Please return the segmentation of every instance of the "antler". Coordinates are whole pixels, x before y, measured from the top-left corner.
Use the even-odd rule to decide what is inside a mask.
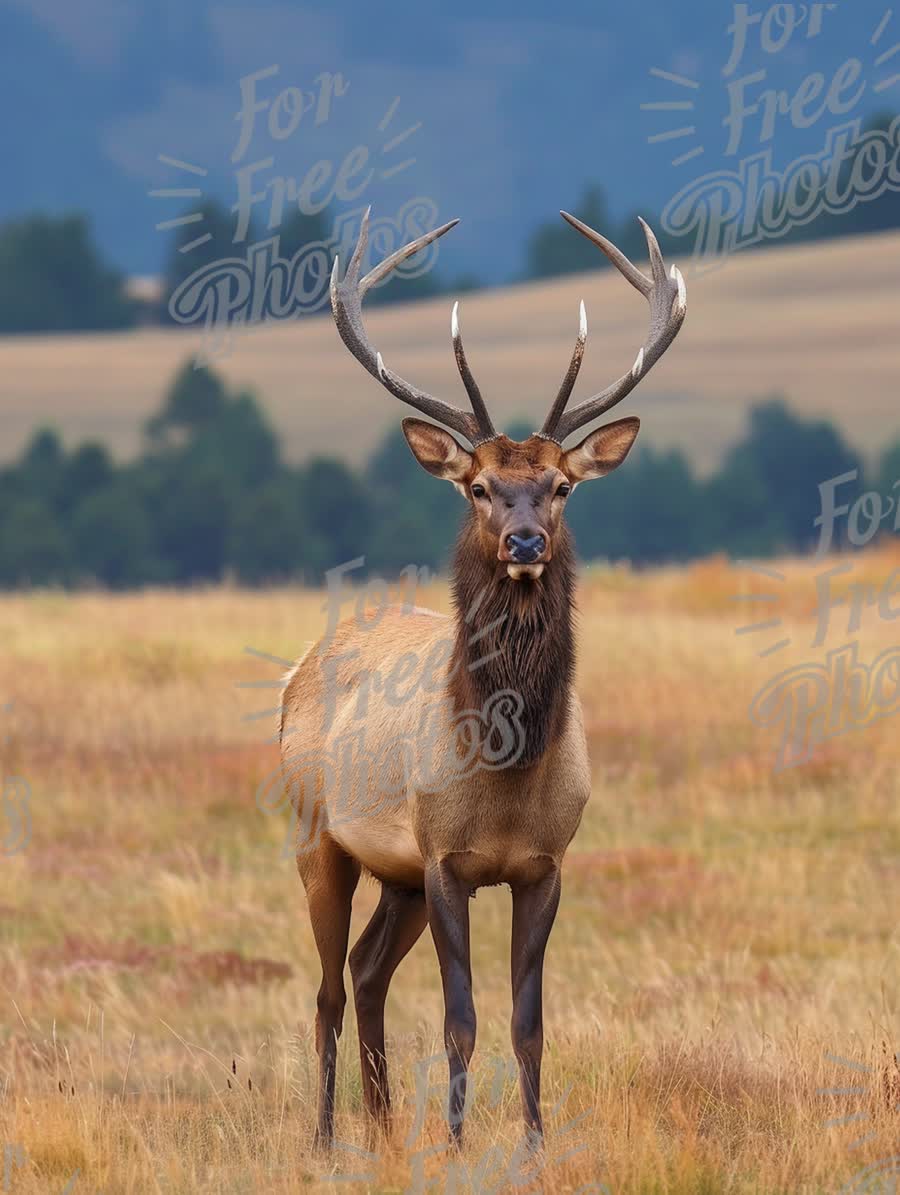
[[[367,208],[362,219],[358,241],[342,282],[338,280],[339,260],[335,257],[330,286],[332,310],[339,334],[354,357],[396,397],[463,436],[474,446],[496,435],[483,400],[466,361],[459,332],[457,314],[458,304],[454,305],[451,328],[457,364],[472,406],[472,413],[465,412],[411,385],[388,369],[368,337],[363,324],[361,308],[362,301],[369,288],[383,279],[401,262],[425,247],[455,226],[459,220],[453,220],[427,233],[397,250],[360,279],[359,270],[368,242],[368,225],[371,208]]]
[[[649,279],[611,242],[572,215],[562,211],[563,218],[602,250],[624,277],[647,298],[650,308],[650,322],[647,336],[630,371],[602,392],[582,402],[567,413],[565,408],[575,383],[583,356],[587,330],[584,305],[581,305],[579,334],[569,369],[540,434],[561,443],[575,430],[598,417],[625,398],[665,352],[679,332],[686,314],[686,288],[680,271],[674,265],[668,275],[656,237],[645,221],[640,219],[647,241],[652,275]]]

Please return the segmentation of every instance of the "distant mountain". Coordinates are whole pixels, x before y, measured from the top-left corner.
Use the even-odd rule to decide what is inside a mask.
[[[375,175],[357,199],[390,214],[415,195],[433,198],[441,216],[465,218],[454,238],[451,270],[499,282],[521,270],[525,237],[560,207],[573,205],[589,180],[605,187],[616,217],[637,208],[655,220],[673,194],[711,171],[734,171],[740,159],[770,149],[779,168],[800,155],[818,153],[837,124],[900,104],[896,59],[889,56],[900,25],[880,3],[775,5],[747,30],[746,54],[729,76],[723,76],[734,48],[734,8],[717,0],[647,1],[637,7],[582,0],[551,10],[537,0],[519,0],[512,17],[487,16],[484,5],[462,0],[439,13],[405,0],[386,9],[354,0],[343,5],[155,0],[0,0],[0,160],[3,164],[0,219],[34,209],[82,208],[92,216],[100,245],[124,271],[159,273],[170,236],[154,227],[189,210],[194,197],[151,198],[148,189],[193,189],[235,202],[237,165],[275,158],[254,180],[259,186],[275,174],[300,180],[318,160],[340,163],[355,146],[368,145]],[[270,99],[289,85],[310,92],[321,72],[340,73],[347,86],[318,125],[309,110],[291,137],[278,141],[259,129],[240,164],[230,161],[239,136],[240,79],[274,65],[279,74],[260,81],[260,94]],[[813,75],[793,110],[783,99],[769,137],[764,126],[766,104],[746,116],[739,143],[727,154],[728,84],[764,70],[766,77],[746,84],[748,105],[766,88],[784,89],[789,98]],[[195,166],[203,175],[159,161],[159,154]],[[806,15],[794,31],[778,23],[791,13]],[[834,79],[842,64],[855,55],[860,64]],[[281,107],[282,128],[290,121],[290,106]],[[364,176],[358,162],[347,187]],[[833,110],[818,111],[830,92]]]

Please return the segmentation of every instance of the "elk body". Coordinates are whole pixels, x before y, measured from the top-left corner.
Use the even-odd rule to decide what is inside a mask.
[[[282,768],[307,834],[296,855],[323,970],[315,1023],[319,1070],[317,1142],[326,1147],[333,1138],[335,1063],[345,1004],[344,974],[354,891],[363,870],[381,882],[380,904],[348,956],[357,1017],[365,1108],[383,1126],[390,1112],[384,1029],[385,998],[395,969],[428,926],[438,955],[445,1005],[444,1038],[449,1064],[449,1125],[452,1138],[461,1139],[467,1072],[477,1036],[470,961],[469,900],[479,886],[507,883],[512,891],[512,1043],[518,1065],[524,1121],[532,1140],[541,1137],[542,978],[544,953],[560,900],[561,866],[590,792],[590,772],[580,705],[574,689],[573,552],[563,515],[569,493],[582,482],[603,476],[622,463],[638,433],[639,421],[630,417],[600,427],[566,450],[563,440],[623,399],[665,351],[679,330],[686,312],[685,286],[677,268],[667,274],[655,237],[645,224],[652,276],[648,278],[603,237],[564,212],[565,219],[600,248],[650,304],[650,329],[632,369],[605,391],[566,411],[584,353],[586,325],[583,303],[573,359],[542,429],[521,443],[496,433],[466,360],[454,308],[452,327],[454,351],[472,410],[466,413],[415,388],[386,368],[364,330],[360,307],[364,293],[402,261],[454,226],[455,220],[411,243],[359,278],[367,241],[368,212],[343,281],[335,260],[330,297],[339,333],[350,352],[393,394],[440,424],[405,418],[402,428],[415,458],[433,476],[451,482],[470,504],[452,564],[453,618],[410,607],[390,609],[373,628],[359,618],[344,622],[290,671],[282,699]]]

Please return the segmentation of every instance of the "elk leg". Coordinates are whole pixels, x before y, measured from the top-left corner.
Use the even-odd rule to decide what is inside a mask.
[[[341,1033],[346,997],[343,976],[348,944],[352,899],[360,874],[360,866],[327,835],[323,835],[313,857],[298,855],[298,864],[307,894],[311,923],[322,967],[322,981],[317,995],[316,1046],[319,1062],[316,1147],[330,1149],[334,1131],[334,1102],[337,1043]]]
[[[451,1141],[461,1143],[466,1095],[468,1065],[475,1047],[476,1019],[472,992],[469,930],[469,908],[470,886],[455,874],[448,859],[426,865],[425,890],[429,922],[440,965],[445,1006],[444,1039],[449,1065],[449,1126]]]
[[[542,982],[544,954],[560,900],[560,871],[555,867],[537,883],[512,886],[513,907],[511,965],[513,1007],[511,1026],[512,1045],[518,1062],[523,1116],[528,1133],[533,1141],[541,1141],[543,1129],[540,1107],[540,1087],[543,1040],[542,1009]]]
[[[396,888],[383,883],[379,903],[369,923],[349,954],[358,1027],[364,1104],[368,1113],[385,1127],[389,1119],[390,1101],[384,1034],[384,1014],[386,998],[393,973],[420,936],[428,921],[424,893],[416,890]]]

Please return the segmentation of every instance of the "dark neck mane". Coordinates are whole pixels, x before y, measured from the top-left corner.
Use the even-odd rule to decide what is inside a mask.
[[[456,633],[449,688],[455,710],[480,709],[493,695],[504,689],[519,693],[525,705],[521,716],[525,746],[515,765],[524,768],[536,762],[565,728],[574,669],[573,610],[575,576],[571,539],[563,526],[555,538],[553,558],[538,581],[509,579],[504,563],[485,560],[474,519],[470,517],[463,527],[456,546],[451,585],[456,613]]]

